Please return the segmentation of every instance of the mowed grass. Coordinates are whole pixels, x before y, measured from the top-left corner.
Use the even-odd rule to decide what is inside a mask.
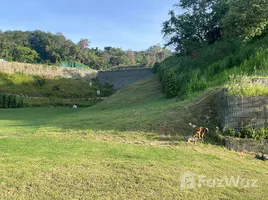
[[[195,97],[187,102],[182,102],[175,100],[166,100],[161,93],[160,86],[156,78],[152,77],[144,81],[139,82],[121,91],[117,92],[110,98],[90,108],[85,109],[57,108],[14,109],[0,110],[0,199],[267,199],[268,177],[268,163],[255,159],[253,155],[226,150],[224,147],[212,145],[207,143],[198,145],[187,145],[182,140],[183,136],[191,133],[188,123],[208,123],[209,127],[216,124],[204,120],[203,110],[210,108],[211,98],[213,91],[209,92],[199,98]],[[187,171],[213,179],[231,177],[249,179],[257,179],[257,187],[209,187],[203,183],[203,187],[187,190],[181,190],[180,177]]]

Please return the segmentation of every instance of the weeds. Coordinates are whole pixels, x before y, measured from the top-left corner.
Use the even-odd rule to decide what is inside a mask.
[[[254,78],[243,75],[231,75],[230,77],[230,81],[225,86],[227,89],[228,87],[228,93],[229,95],[244,96],[268,96],[268,86],[267,88],[268,82],[268,78],[266,82],[266,80],[262,78]]]

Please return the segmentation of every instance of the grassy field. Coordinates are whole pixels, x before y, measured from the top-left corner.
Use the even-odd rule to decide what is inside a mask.
[[[108,99],[87,109],[55,108],[35,108],[0,110],[0,199],[161,199],[268,199],[267,191],[268,185],[268,163],[255,159],[254,155],[230,151],[221,146],[213,145],[208,143],[213,136],[213,128],[218,124],[213,107],[213,96],[217,90],[213,89],[199,96],[194,96],[187,101],[167,100],[161,92],[161,87],[156,78],[152,77],[136,83],[125,89],[117,92]],[[182,190],[180,177],[186,172],[190,172],[200,176],[206,176],[205,180],[219,178],[232,177],[251,180],[256,178],[258,187],[251,187],[241,183],[244,187],[226,187],[210,187],[203,182],[203,187],[191,189]],[[207,125],[211,130],[204,144],[194,145],[188,145],[183,141],[183,136],[191,134],[192,130],[188,123]]]

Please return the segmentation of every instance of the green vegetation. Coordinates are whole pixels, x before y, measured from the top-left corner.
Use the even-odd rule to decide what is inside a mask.
[[[19,73],[13,74],[0,73],[0,93],[9,93],[22,95],[32,97],[51,97],[72,99],[79,98],[90,98],[97,97],[96,90],[101,90],[102,92],[100,96],[108,96],[112,94],[112,90],[100,85],[95,82],[90,86],[88,82],[84,80],[78,79],[61,78],[51,79],[44,78],[40,76],[36,75],[31,76]]]
[[[158,74],[163,85],[163,90],[168,98],[176,97],[185,98],[190,94],[200,91],[203,91],[210,87],[222,86],[228,82],[233,75],[259,76],[266,76],[268,71],[268,53],[267,49],[268,41],[267,28],[268,22],[267,1],[261,0],[257,1],[253,0],[249,0],[245,3],[240,0],[218,0],[204,1],[181,0],[175,6],[187,10],[182,14],[176,15],[175,11],[170,11],[170,19],[164,22],[162,31],[167,40],[167,45],[171,45],[175,47],[178,55],[167,58],[164,62],[155,64],[155,70]]]
[[[18,96],[23,97],[24,101],[24,107],[57,107],[61,106],[65,107],[69,107],[74,104],[78,105],[80,107],[84,107],[91,106],[101,101],[101,98],[109,96],[114,92],[111,88],[101,85],[94,81],[90,87],[89,82],[81,79],[56,78],[52,79],[44,78],[40,76],[34,75],[31,76],[20,73],[12,74],[0,73],[0,93],[13,94],[16,95],[9,95],[9,97]],[[18,106],[14,106],[12,102],[11,104],[8,97],[6,102],[0,103],[0,107],[21,107],[21,100],[17,99],[13,102]],[[100,95],[95,92],[98,90],[102,91]]]
[[[95,48],[89,48],[90,43],[88,39],[82,39],[76,44],[69,40],[61,33],[53,34],[49,32],[48,33],[37,30],[35,31],[6,31],[4,32],[0,31],[0,58],[3,58],[9,61],[13,61],[31,63],[40,63],[66,66],[66,62],[68,67],[72,63],[72,67],[78,67],[76,66],[87,68],[89,67],[96,70],[102,70],[119,67],[120,66],[152,67],[155,62],[160,62],[172,54],[170,51],[158,45],[154,45],[143,51],[133,51],[131,50],[125,51],[119,48],[107,47],[102,50]]]
[[[81,107],[89,107],[98,103],[102,101],[101,97],[86,98],[72,99],[65,99],[54,97],[49,98],[39,97],[24,97],[24,107],[35,107],[33,108],[40,107],[46,108],[53,107],[71,107],[75,104],[76,105],[80,108]]]
[[[237,75],[239,76],[234,76],[230,77],[230,81],[224,86],[227,88],[228,88],[228,94],[230,95],[243,96],[247,97],[258,96],[268,96],[268,91],[267,84],[262,82],[262,79],[267,77],[255,77],[241,76]],[[253,83],[253,80],[257,80],[255,81]]]
[[[247,126],[249,125],[244,125],[240,131],[234,131],[234,129],[228,129],[224,130],[223,135],[223,136],[227,136],[241,138],[252,138],[256,140],[261,140],[268,139],[268,129],[266,128],[252,128]]]
[[[239,36],[246,40],[249,40],[257,36],[261,35],[265,30],[268,23],[268,11],[267,13],[268,2],[265,0],[250,0],[246,1],[240,0],[230,0],[230,7],[229,11],[223,20],[223,24],[225,33],[228,37]]]
[[[134,84],[114,94],[108,99],[86,109],[56,108],[44,108],[0,109],[0,199],[157,199],[266,199],[268,184],[267,163],[255,159],[254,155],[230,151],[215,144],[221,144],[223,137],[217,128],[219,124],[216,111],[217,86],[228,85],[230,92],[248,96],[266,94],[266,89],[257,85],[253,88],[248,86],[248,79],[244,76],[266,76],[268,71],[267,3],[263,0],[258,1],[252,0],[240,6],[242,0],[218,0],[204,1],[182,0],[176,5],[187,11],[177,16],[174,10],[170,12],[170,20],[163,23],[163,32],[169,45],[173,45],[178,54],[169,58],[170,52],[158,46],[154,46],[143,52],[124,51],[118,48],[106,47],[104,51],[89,48],[89,40],[83,39],[76,45],[59,33],[55,35],[38,31],[29,32],[9,31],[0,34],[0,56],[6,59],[26,62],[59,63],[63,61],[76,61],[96,69],[102,69],[126,65],[142,65],[151,66],[155,63],[154,68],[161,82],[154,76]],[[38,76],[27,76],[23,74],[0,74],[0,92],[18,94],[31,97],[25,99],[25,104],[30,106],[49,105],[52,101],[54,106],[69,106],[74,101],[61,98],[78,98],[83,101],[87,98],[96,96],[95,89],[102,87],[94,83],[91,88],[86,81],[70,79],[48,79]],[[219,187],[211,187],[211,181],[190,190],[181,190],[181,177],[186,171],[210,180],[229,178],[240,178],[240,186],[224,184]],[[193,135],[193,128],[191,124],[208,127],[209,131],[205,136],[205,142],[197,145],[186,145],[183,137]],[[246,127],[241,131],[236,133],[232,130],[228,130],[224,134],[246,138],[262,139],[267,138],[267,129],[251,129]],[[105,97],[112,92],[109,88],[101,88]],[[255,187],[251,187],[246,180],[257,180]],[[38,104],[33,97],[39,97]],[[236,79],[239,74],[243,79]],[[88,103],[84,101],[80,107]]]
[[[163,85],[163,90],[167,97],[171,97],[178,96],[184,99],[188,95],[199,91],[203,91],[209,87],[222,86],[232,79],[233,75],[258,76],[265,76],[268,71],[268,52],[267,48],[268,40],[268,36],[266,36],[246,44],[246,45],[238,40],[230,40],[220,41],[196,51],[196,57],[178,56],[174,56],[167,59],[163,62],[155,65],[155,69],[159,75],[161,81]]]
[[[22,108],[23,106],[23,98],[21,96],[12,94],[1,94],[0,92],[0,108]]]
[[[188,123],[200,124],[207,123],[214,127],[214,120],[206,122],[206,113],[213,105],[213,90],[187,101],[179,101],[175,99],[166,99],[161,92],[161,86],[156,77],[151,77],[144,81],[138,82],[121,91],[117,91],[112,97],[96,105],[86,109],[66,109],[62,108],[44,109],[15,109],[1,110],[0,121],[0,186],[0,199],[116,199],[198,199],[265,199],[267,195],[268,180],[267,173],[268,167],[266,163],[255,159],[253,155],[230,151],[218,146],[208,144],[188,145],[181,141],[184,135],[192,134],[192,130]],[[203,187],[189,190],[181,190],[180,177],[186,172],[190,172],[213,179],[233,176],[248,179],[257,179],[257,187],[227,187],[211,188],[204,183]],[[209,136],[205,138],[206,142]]]
[[[181,0],[176,4],[174,5],[177,10],[183,9],[185,12],[182,14],[176,15],[176,12],[173,10],[169,12],[170,19],[164,22],[162,32],[167,41],[167,45],[171,45],[174,46],[176,51],[183,55],[191,54],[197,49],[201,47],[206,44],[212,44],[216,41],[221,39],[222,35],[221,33],[222,29],[221,21],[226,14],[228,9],[228,5],[227,0],[200,0],[196,1],[190,0]]]
[[[266,0],[248,0],[246,3],[242,0],[201,0],[197,1],[189,0],[180,0],[179,3],[174,5],[179,10],[183,9],[185,12],[176,16],[175,10],[169,11],[170,19],[163,23],[162,32],[167,41],[167,45],[172,45],[180,55],[189,55],[194,54],[197,49],[198,49],[229,37],[239,39],[250,41],[251,40],[266,33],[268,22],[268,14],[267,10],[268,4]]]

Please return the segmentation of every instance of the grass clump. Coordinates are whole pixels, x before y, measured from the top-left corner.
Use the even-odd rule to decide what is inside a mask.
[[[255,96],[268,96],[268,86],[267,88],[268,82],[268,78],[260,77],[251,77],[243,75],[239,75],[235,76],[234,75],[230,77],[230,81],[225,86],[227,89],[228,87],[228,93],[229,95],[242,96],[250,97]]]

